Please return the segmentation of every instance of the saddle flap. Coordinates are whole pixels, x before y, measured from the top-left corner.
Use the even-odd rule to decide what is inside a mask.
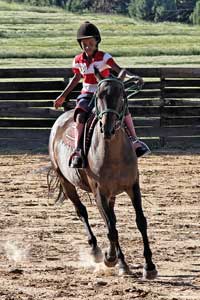
[[[84,128],[84,132],[82,138],[82,143],[83,147],[84,155],[87,156],[91,142],[92,136],[94,129],[95,126],[97,122],[97,120],[95,116],[96,115],[92,113],[87,120],[85,125]],[[64,142],[65,144],[73,149],[75,149],[75,130],[76,124],[73,120],[67,128],[66,127],[64,138]]]

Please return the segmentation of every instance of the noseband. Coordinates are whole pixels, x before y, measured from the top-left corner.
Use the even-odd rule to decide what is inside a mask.
[[[100,120],[101,120],[104,114],[111,113],[115,114],[117,117],[118,121],[122,122],[124,118],[125,112],[128,105],[128,102],[127,97],[125,93],[124,86],[123,82],[119,79],[115,78],[107,78],[102,80],[98,83],[97,90],[97,91],[94,96],[95,108],[95,113],[99,121]],[[97,103],[98,102],[98,98],[97,95],[100,87],[103,82],[108,82],[113,83],[111,82],[116,82],[122,86],[124,98],[124,102],[123,107],[121,112],[116,111],[118,110],[108,108],[104,110],[101,112],[99,111]]]

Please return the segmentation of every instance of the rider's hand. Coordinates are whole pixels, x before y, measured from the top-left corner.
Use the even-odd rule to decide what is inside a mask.
[[[63,102],[65,101],[65,97],[63,96],[59,96],[54,102],[54,107],[57,109],[62,106]]]
[[[144,86],[144,82],[142,78],[142,77],[135,75],[134,75],[129,72],[127,72],[127,78],[130,78],[126,81],[132,81],[140,88],[142,88],[143,84]]]
[[[142,87],[144,84],[144,82],[142,78],[138,76],[138,77],[135,78],[135,83],[136,83],[138,87]]]

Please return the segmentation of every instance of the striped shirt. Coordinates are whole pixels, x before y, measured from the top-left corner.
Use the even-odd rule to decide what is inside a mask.
[[[74,57],[72,68],[74,74],[81,74],[83,78],[83,87],[81,91],[81,93],[95,93],[97,88],[97,80],[94,73],[94,66],[98,69],[103,77],[108,77],[110,74],[110,70],[108,69],[112,68],[113,64],[115,63],[114,60],[110,54],[100,51],[96,51],[91,61],[89,62],[84,52]]]

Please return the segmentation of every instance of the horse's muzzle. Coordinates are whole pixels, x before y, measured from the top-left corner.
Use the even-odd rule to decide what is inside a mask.
[[[101,132],[103,135],[104,139],[109,140],[110,140],[115,133],[115,125],[114,127],[112,126],[108,126],[108,124],[103,124],[100,120],[100,128]]]
[[[101,131],[103,134],[104,139],[109,140],[110,140],[115,133],[115,129],[113,127],[112,129],[102,128]]]

